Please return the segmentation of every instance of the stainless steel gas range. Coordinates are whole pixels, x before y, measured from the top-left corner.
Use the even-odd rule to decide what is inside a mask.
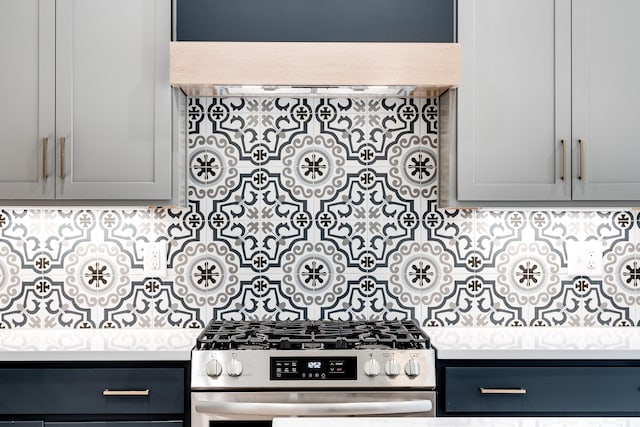
[[[427,336],[415,321],[302,321],[212,321],[201,334],[192,353],[191,392],[191,407],[192,427],[212,427],[269,426],[275,416],[398,416],[430,417],[435,415],[435,355]]]

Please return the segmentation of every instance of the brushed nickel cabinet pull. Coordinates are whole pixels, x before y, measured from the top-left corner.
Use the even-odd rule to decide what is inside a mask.
[[[65,137],[60,137],[60,177],[61,179],[65,179],[66,174],[65,173],[65,144],[66,140]]]
[[[561,180],[565,180],[566,174],[566,141],[565,139],[561,139],[562,149],[562,171]]]
[[[584,140],[580,139],[578,139],[579,149],[579,170],[578,179],[581,180],[583,179],[584,163]]]
[[[481,386],[480,390],[481,394],[500,394],[511,395],[516,394],[523,395],[527,393],[527,390],[523,388],[482,388]]]
[[[48,178],[47,169],[47,156],[48,140],[47,136],[42,139],[43,144],[42,153],[42,177],[44,181]]]
[[[140,390],[114,390],[104,389],[102,393],[104,397],[105,396],[149,396],[150,392],[150,389]]]

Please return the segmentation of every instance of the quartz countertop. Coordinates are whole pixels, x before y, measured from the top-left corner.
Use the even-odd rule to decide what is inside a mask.
[[[190,361],[191,350],[195,344],[196,338],[201,331],[200,329],[55,329],[49,330],[39,329],[0,330],[0,361]]]
[[[479,328],[444,327],[426,329],[440,359],[614,359],[640,360],[640,328],[597,328],[519,327],[501,328],[497,327]],[[13,329],[0,331],[0,361],[46,361],[167,360],[188,361],[197,336],[202,329]]]
[[[364,426],[369,427],[640,427],[640,418],[548,418],[544,417],[518,418],[459,418],[447,417],[445,418],[277,418],[273,420],[273,427],[360,427]]]
[[[493,327],[481,328],[444,327],[425,329],[436,349],[438,359],[609,359],[640,359],[640,328],[628,327],[600,327],[592,328],[570,327],[565,328],[557,327]]]

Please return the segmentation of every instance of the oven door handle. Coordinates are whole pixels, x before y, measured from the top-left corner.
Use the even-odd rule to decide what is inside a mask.
[[[429,400],[412,400],[407,401],[365,402],[327,403],[273,403],[251,402],[196,402],[195,407],[196,412],[214,414],[285,416],[345,416],[368,415],[385,415],[430,412],[433,408],[433,403]]]

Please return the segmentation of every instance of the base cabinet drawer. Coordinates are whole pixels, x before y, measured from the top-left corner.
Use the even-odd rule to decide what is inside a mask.
[[[185,369],[175,368],[11,368],[0,370],[0,415],[59,414],[183,414],[185,410],[184,395]]]
[[[555,367],[445,367],[445,411],[449,414],[554,414],[613,414],[640,415],[640,367],[592,367],[559,366]]]
[[[44,424],[44,427],[183,427],[183,423],[180,421],[150,421],[124,422],[114,421],[112,422],[48,422]],[[24,426],[18,425],[15,427],[32,427],[30,426]]]
[[[0,427],[43,427],[44,423],[41,421],[14,421],[16,422],[10,421],[0,421]]]

